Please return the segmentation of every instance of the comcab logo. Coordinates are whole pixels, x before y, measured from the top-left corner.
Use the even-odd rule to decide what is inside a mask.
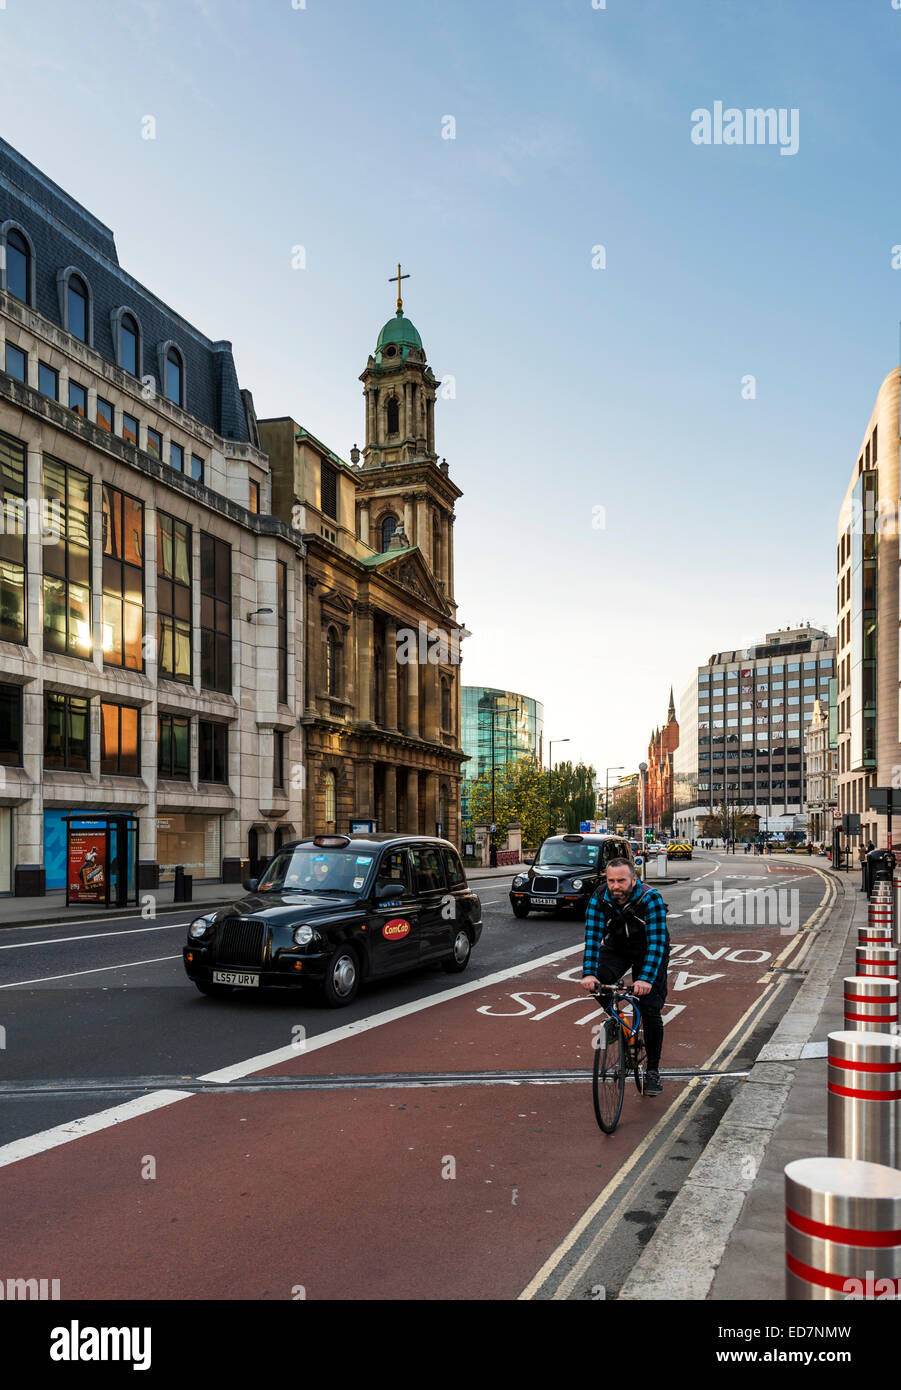
[[[405,919],[391,919],[383,926],[382,933],[387,940],[399,940],[407,936],[411,930],[411,924]]]

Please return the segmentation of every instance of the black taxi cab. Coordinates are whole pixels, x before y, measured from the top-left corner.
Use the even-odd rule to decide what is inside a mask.
[[[198,917],[190,924],[182,958],[188,976],[202,994],[224,997],[262,988],[316,988],[332,1008],[349,1004],[364,981],[400,973],[428,963],[441,963],[448,972],[463,972],[482,931],[480,899],[468,886],[459,854],[449,842],[430,836],[374,834],[349,836],[333,834],[307,838],[280,847],[260,878],[244,880],[248,895],[229,906]]]
[[[582,915],[610,860],[619,856],[634,864],[634,857],[628,841],[623,837],[597,833],[571,833],[546,837],[527,873],[516,875],[511,886],[510,901],[515,917],[526,918],[532,909],[547,912],[569,910]]]

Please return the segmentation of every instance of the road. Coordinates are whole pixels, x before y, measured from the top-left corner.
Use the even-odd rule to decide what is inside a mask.
[[[365,989],[348,1009],[333,1010],[280,995],[205,999],[184,978],[180,954],[186,918],[17,929],[0,933],[0,1021],[5,1029],[0,1090],[0,1194],[7,1217],[0,1241],[0,1273],[60,1278],[63,1299],[484,1299],[612,1297],[796,987],[792,969],[809,938],[797,929],[829,910],[832,881],[814,865],[704,854],[670,869],[688,880],[663,887],[673,941],[663,1061],[664,1095],[643,1099],[629,1088],[619,1129],[607,1138],[594,1125],[589,1084],[596,1005],[579,988],[582,923],[534,915],[517,922],[508,907],[508,879],[479,882],[485,930],[465,976],[421,971]]]

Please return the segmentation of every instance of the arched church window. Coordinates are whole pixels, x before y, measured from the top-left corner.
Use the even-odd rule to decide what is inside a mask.
[[[388,435],[399,434],[399,403],[397,398],[393,396],[388,400],[386,409],[387,419],[387,431]]]
[[[384,517],[381,526],[381,550],[386,551],[398,526],[398,519],[392,515]]]

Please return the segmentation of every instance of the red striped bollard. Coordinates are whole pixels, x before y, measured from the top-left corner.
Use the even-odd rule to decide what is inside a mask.
[[[897,1169],[901,1161],[901,1036],[867,1031],[839,1031],[828,1034],[827,1148],[829,1157],[865,1160]]]
[[[890,947],[894,944],[891,928],[884,923],[869,922],[866,926],[861,926],[858,930],[858,946],[863,947],[869,946]]]
[[[898,979],[898,949],[893,947],[883,948],[871,945],[856,947],[856,975],[861,976]]]
[[[852,1031],[871,1031],[883,1033],[893,1033],[898,1020],[898,982],[894,980],[862,976],[844,978],[844,1021],[846,1029]]]
[[[897,1299],[901,1294],[901,1173],[884,1165],[858,1160],[822,1157],[797,1160],[785,1166],[785,1197],[786,1299],[790,1301],[836,1301],[846,1299]]]

